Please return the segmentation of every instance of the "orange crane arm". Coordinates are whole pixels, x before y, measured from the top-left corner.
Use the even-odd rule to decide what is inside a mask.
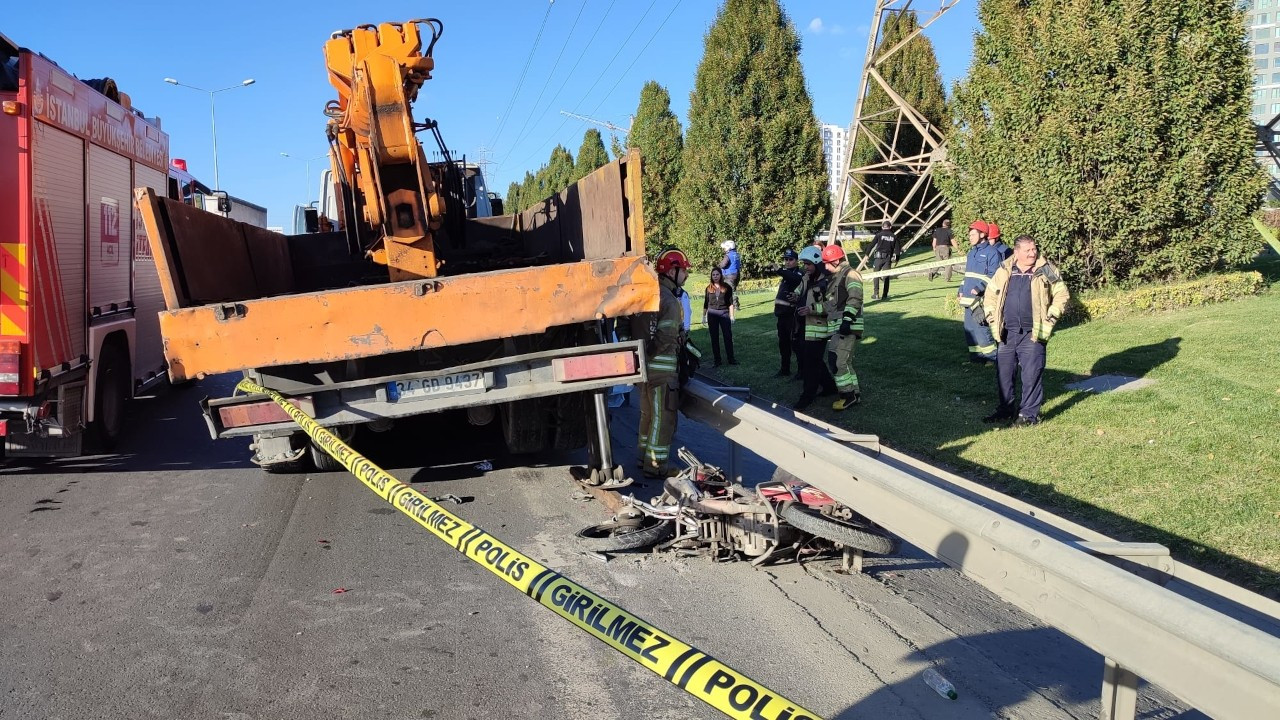
[[[434,18],[363,26],[334,34],[323,46],[330,81],[339,97],[327,105],[328,133],[331,140],[331,160],[337,178],[354,198],[358,208],[357,217],[346,217],[347,224],[362,222],[373,229],[377,239],[367,248],[372,259],[388,266],[391,281],[436,277],[438,265],[433,234],[440,229],[446,205],[416,135],[410,108],[435,65],[431,53],[442,32],[442,23]],[[433,37],[424,54],[419,25],[429,25]]]

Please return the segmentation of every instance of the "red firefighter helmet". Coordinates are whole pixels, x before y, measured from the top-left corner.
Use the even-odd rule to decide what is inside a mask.
[[[988,224],[989,230],[988,237],[993,240],[1001,238],[1001,234],[999,226],[996,223],[992,222]]]
[[[985,221],[980,219],[973,221],[969,227],[970,230],[976,230],[985,235],[990,234],[990,225]]]
[[[846,257],[845,253],[840,245],[830,244],[822,249],[821,258],[824,262],[837,262]]]
[[[665,274],[673,268],[682,268],[688,270],[690,265],[685,255],[682,251],[675,249],[665,251],[658,256],[656,263],[656,269],[659,274]]]

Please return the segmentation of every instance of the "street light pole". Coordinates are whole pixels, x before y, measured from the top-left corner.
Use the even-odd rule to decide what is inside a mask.
[[[329,159],[328,153],[322,155],[313,157],[305,160],[305,164],[306,182],[304,194],[304,201],[308,204],[311,200],[309,194],[311,191],[310,181],[311,183],[310,168],[311,163],[317,160],[324,159]],[[284,152],[280,152],[279,155],[288,159],[295,159],[288,153]]]
[[[220,183],[216,134],[216,117],[215,94],[221,92],[251,85],[255,83],[254,78],[247,79],[236,85],[230,86],[216,90],[209,90],[182,83],[173,78],[165,77],[164,82],[177,86],[208,93],[210,98],[211,112],[211,123],[213,155],[215,190],[220,190]]]

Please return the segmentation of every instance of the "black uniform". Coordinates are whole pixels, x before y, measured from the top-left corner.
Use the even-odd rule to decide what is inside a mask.
[[[890,268],[900,252],[898,239],[891,229],[882,229],[873,236],[871,248],[872,264],[873,270],[886,270]],[[873,298],[888,298],[890,278],[883,278],[884,290],[882,295],[880,291],[881,278],[875,278],[873,286]]]
[[[796,307],[795,295],[803,276],[803,271],[798,268],[783,268],[775,269],[774,274],[781,278],[775,299],[774,311],[776,322],[778,345],[781,358],[779,376],[791,374],[791,357],[794,352],[797,358],[797,367],[799,367],[800,345],[795,340],[797,326],[795,313]]]

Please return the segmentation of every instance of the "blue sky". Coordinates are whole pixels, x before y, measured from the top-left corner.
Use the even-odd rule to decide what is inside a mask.
[[[721,4],[712,0],[520,0],[366,3],[238,1],[189,5],[143,1],[120,4],[71,1],[58,5],[56,15],[37,3],[17,3],[7,11],[0,31],[19,45],[41,52],[81,78],[110,76],[147,116],[159,115],[170,138],[170,156],[185,158],[195,176],[214,184],[209,95],[162,82],[166,76],[207,90],[232,86],[252,77],[256,83],[216,95],[218,156],[221,185],[232,194],[268,208],[270,225],[291,225],[293,206],[315,198],[326,147],[322,107],[335,95],[327,79],[321,48],[332,31],[365,24],[432,16],[443,20],[445,31],[435,50],[436,68],[414,107],[415,119],[435,118],[452,153],[474,159],[487,147],[492,189],[505,194],[508,183],[545,162],[556,142],[576,153],[588,124],[560,115],[561,109],[626,126],[645,81],[655,80],[669,89],[674,111],[686,125],[688,102],[705,35]],[[846,126],[851,118],[873,5],[872,1],[782,0],[802,39],[802,61],[818,119]],[[967,70],[976,23],[976,0],[959,4],[929,30],[948,87]],[[938,8],[936,1],[914,4],[922,16]],[[428,133],[421,135],[428,152],[435,148]]]

